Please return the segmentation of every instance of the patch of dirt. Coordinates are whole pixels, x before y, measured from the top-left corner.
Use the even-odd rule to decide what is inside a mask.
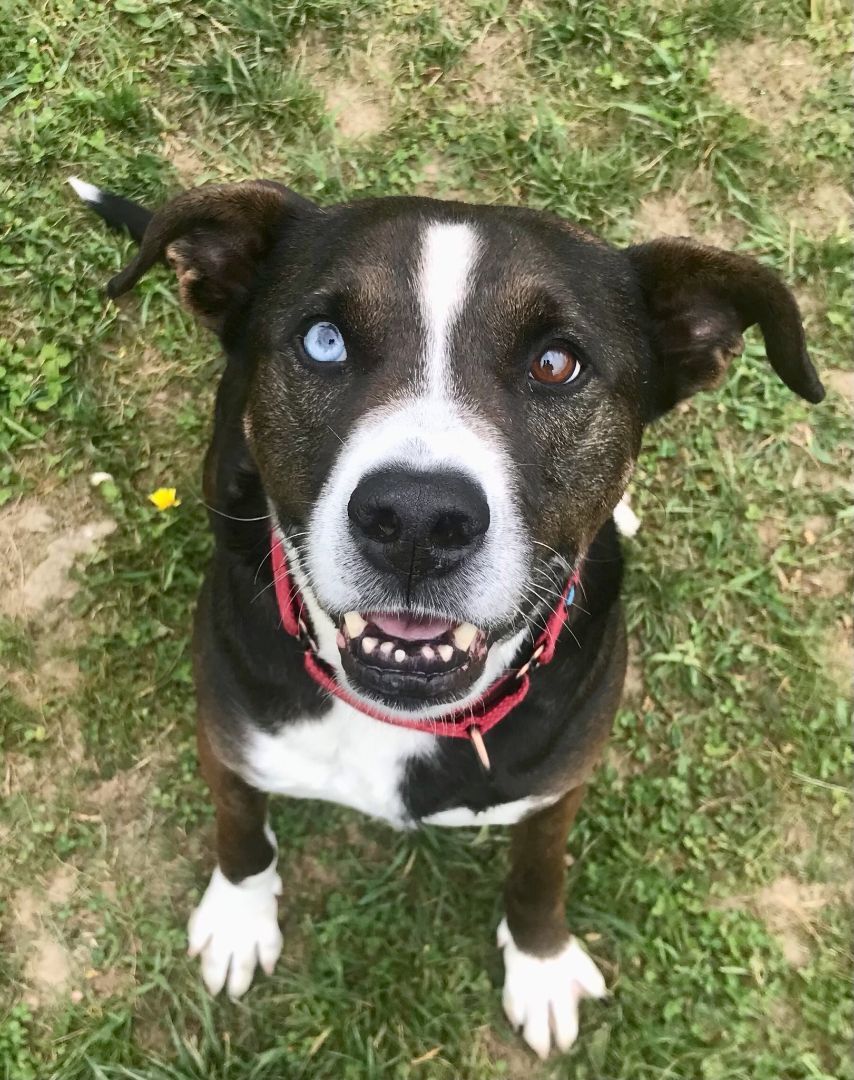
[[[52,701],[63,701],[74,692],[80,681],[80,668],[74,661],[60,656],[48,656],[32,671],[23,671],[15,669],[6,669],[0,664],[0,686],[7,684],[23,704],[37,713],[43,713],[48,703]],[[71,752],[77,761],[82,755],[82,742],[75,727],[69,727],[69,733],[72,737],[65,749]],[[37,651],[44,651],[44,642],[38,642]]]
[[[113,968],[102,971],[90,969],[85,974],[88,984],[96,995],[100,997],[118,997],[123,996],[136,984],[132,974],[124,969]]]
[[[73,976],[75,964],[71,953],[50,930],[50,915],[53,904],[48,893],[34,888],[23,888],[16,891],[11,898],[9,921],[13,931],[10,938],[23,965],[23,978],[29,990],[24,998],[33,1008],[56,1000],[65,995]]]
[[[78,586],[69,576],[77,559],[95,554],[104,539],[117,529],[114,521],[104,518],[77,523],[62,520],[52,505],[36,500],[26,500],[0,510],[0,613],[16,618],[42,617],[49,622],[59,618],[59,605],[75,596]]]
[[[17,930],[25,932],[32,932],[37,929],[43,908],[42,903],[34,889],[28,888],[21,888],[13,895],[10,907],[10,922]]]
[[[625,700],[630,701],[640,700],[644,693],[645,687],[639,647],[635,638],[630,637],[628,644],[628,655],[623,695]]]
[[[375,41],[365,50],[352,50],[343,56],[333,56],[316,34],[308,34],[300,43],[297,52],[302,70],[323,94],[337,132],[345,139],[357,140],[370,138],[388,128],[393,120],[392,98],[396,66],[390,44]]]
[[[854,674],[854,647],[851,630],[842,625],[838,625],[831,628],[828,632],[826,638],[825,658],[827,667],[840,686],[847,692],[851,691]]]
[[[832,524],[831,519],[825,515],[818,514],[810,516],[804,523],[803,530],[803,537],[806,542],[811,545],[827,533]]]
[[[633,233],[637,240],[646,240],[664,236],[689,236],[703,243],[724,248],[733,247],[743,239],[745,230],[741,220],[721,212],[720,197],[707,173],[698,173],[676,191],[667,191],[648,196],[640,204],[634,218]]]
[[[164,851],[165,841],[151,801],[151,769],[153,758],[144,758],[131,769],[122,771],[82,792],[76,812],[88,820],[102,823],[105,837],[105,864],[92,869],[104,875],[102,890],[105,894],[127,882],[143,882],[147,894],[153,898],[166,898],[183,889],[185,882],[180,868],[168,865]]]
[[[643,200],[635,217],[635,227],[640,240],[662,235],[685,236],[692,234],[692,225],[690,217],[690,207],[684,196],[676,193],[666,193],[666,194],[651,196]]]
[[[829,565],[820,570],[803,575],[803,591],[810,595],[818,595],[828,598],[836,598],[846,594],[850,589],[851,578],[848,570],[841,566]]]
[[[799,283],[790,286],[796,298],[801,315],[805,325],[809,327],[814,321],[821,320],[825,317],[826,309],[826,303],[810,289]]]
[[[490,1026],[485,1026],[476,1030],[475,1035],[479,1048],[490,1064],[501,1063],[504,1067],[500,1075],[507,1080],[529,1080],[538,1073],[532,1053],[524,1045],[521,1038],[505,1038]]]
[[[209,170],[204,160],[186,136],[171,134],[163,135],[162,142],[161,155],[173,168],[183,187],[191,187],[198,183],[201,176]]]
[[[298,857],[289,861],[287,865],[287,875],[300,884],[300,892],[305,885],[305,892],[317,890],[325,891],[334,888],[340,884],[340,877],[335,867],[314,857],[306,852]]]
[[[471,200],[471,192],[448,185],[446,178],[452,175],[452,169],[449,163],[440,154],[429,158],[422,170],[422,179],[414,188],[415,194],[433,198],[438,198],[464,202]]]
[[[85,752],[83,738],[76,718],[69,712],[60,717],[52,715],[49,728],[50,752],[34,755],[18,750],[6,750],[0,780],[0,801],[16,794],[32,795],[38,803],[48,803],[54,800],[62,785],[74,781],[75,775],[85,762]]]
[[[63,995],[67,989],[72,977],[72,962],[68,951],[57,941],[45,935],[39,935],[29,942],[27,948],[28,957],[24,969],[24,977],[27,983],[33,987],[40,1001],[46,998],[54,999]]]
[[[781,132],[787,125],[795,120],[806,93],[822,82],[823,72],[810,49],[804,42],[792,41],[781,47],[780,42],[759,38],[749,43],[735,42],[721,49],[710,71],[710,81],[717,94],[729,105],[753,121],[766,127],[773,132]]]
[[[643,766],[617,746],[610,743],[605,748],[602,759],[602,764],[612,769],[616,775],[614,786],[618,791],[623,789],[627,780],[643,772]]]
[[[717,904],[724,910],[752,910],[762,921],[768,930],[777,940],[787,962],[797,969],[807,965],[819,939],[818,927],[822,910],[840,897],[842,890],[836,885],[813,882],[801,882],[789,875],[783,875],[752,895],[731,897]]]
[[[848,237],[851,233],[852,212],[854,212],[854,200],[849,192],[841,185],[828,181],[821,181],[812,189],[801,190],[796,201],[787,211],[786,217],[795,228],[813,238],[818,240],[833,236]]]
[[[835,898],[836,889],[832,886],[816,883],[804,884],[789,876],[783,876],[761,890],[753,900],[754,908],[771,933],[777,938],[785,958],[794,967],[803,967],[809,962],[812,943],[809,938],[815,934],[815,923],[822,909]]]
[[[813,832],[801,818],[796,817],[785,827],[784,842],[786,848],[802,855],[813,850],[815,846],[815,838]]]
[[[795,868],[797,877],[808,880],[817,878],[837,884],[840,889],[850,888],[851,870],[847,854],[850,848],[851,822],[845,824],[844,835],[840,836],[840,828],[838,823],[815,817],[811,819],[805,816],[809,811],[795,791],[792,801],[786,805],[780,817],[779,825],[783,852],[787,861]]]
[[[149,1015],[145,1012],[135,1016],[133,1025],[132,1036],[134,1044],[143,1051],[156,1058],[166,1058],[174,1048],[172,1036],[166,1021],[165,1015]],[[141,1001],[147,1005],[147,997],[143,997]]]
[[[45,894],[49,904],[60,905],[67,903],[73,895],[77,886],[78,871],[69,864],[64,864],[53,874],[46,886]]]
[[[822,380],[833,395],[838,395],[844,398],[849,409],[854,409],[854,371],[848,371],[840,369],[824,369],[821,374]]]
[[[519,35],[506,29],[493,27],[468,48],[465,57],[460,64],[460,70],[465,73],[466,96],[478,106],[499,105],[518,95],[520,83],[524,84],[522,73],[523,57],[521,53]]]
[[[371,137],[383,131],[391,123],[387,107],[376,100],[365,86],[350,80],[338,80],[327,89],[325,93],[327,108],[333,115],[334,122],[338,132],[343,138],[356,140]]]
[[[764,552],[770,554],[776,550],[780,543],[782,533],[780,521],[769,518],[757,523],[756,528],[757,537]]]

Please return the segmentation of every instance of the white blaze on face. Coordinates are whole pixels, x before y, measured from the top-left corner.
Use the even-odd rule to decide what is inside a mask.
[[[423,335],[416,372],[392,398],[357,421],[342,447],[311,514],[305,564],[310,587],[321,608],[338,611],[383,609],[382,596],[377,594],[377,573],[367,562],[350,536],[347,506],[352,493],[363,476],[397,466],[423,473],[463,472],[483,489],[489,506],[490,525],[483,542],[448,586],[448,604],[456,617],[485,628],[514,616],[529,568],[530,548],[519,513],[515,468],[498,429],[477,413],[477,401],[463,401],[454,383],[453,332],[462,311],[478,303],[473,288],[476,268],[484,246],[473,223],[429,223],[423,228],[412,286],[421,316]],[[494,678],[493,664],[488,661],[489,678]]]
[[[424,391],[430,396],[449,399],[453,392],[448,348],[450,334],[455,318],[462,309],[469,291],[473,271],[476,265],[480,246],[474,227],[463,223],[429,225],[424,235],[417,287],[420,306],[426,333],[424,356]]]

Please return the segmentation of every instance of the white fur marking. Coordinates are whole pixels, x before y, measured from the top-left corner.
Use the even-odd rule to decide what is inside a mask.
[[[190,917],[188,926],[189,954],[192,958],[200,954],[203,980],[210,993],[216,996],[226,984],[229,996],[235,1000],[248,990],[258,963],[267,974],[271,974],[282,949],[282,938],[277,915],[277,897],[281,894],[282,886],[275,859],[268,868],[235,884],[229,881],[218,867],[214,870],[203,898]]]
[[[552,804],[559,796],[530,796],[517,800],[492,806],[482,811],[474,811],[464,807],[458,807],[438,812],[422,819],[423,824],[447,827],[478,827],[484,825],[512,825],[534,812]]]
[[[469,279],[478,255],[479,242],[474,228],[468,224],[431,223],[423,235],[418,285],[419,300],[426,329],[425,356],[426,393],[436,397],[448,397],[452,391],[448,375],[448,338],[454,319],[464,304],[469,288]]]
[[[386,724],[357,711],[346,702],[336,699],[330,711],[320,718],[286,723],[275,735],[251,729],[245,735],[244,766],[238,770],[248,782],[262,790],[293,797],[319,799],[345,805],[399,827],[413,824],[407,817],[401,794],[401,787],[409,760],[431,754],[436,750],[436,738],[428,733]]]
[[[503,1007],[510,1023],[517,1029],[521,1028],[525,1040],[542,1060],[548,1056],[552,1043],[562,1051],[568,1050],[577,1038],[579,1002],[586,997],[603,998],[607,992],[604,979],[596,965],[574,937],[560,952],[550,957],[537,957],[519,950],[511,934],[505,918],[498,927],[497,938],[499,947],[503,949],[505,972]]]
[[[613,511],[613,518],[617,529],[620,535],[631,538],[635,536],[639,530],[641,522],[632,509],[628,495],[624,495]]]
[[[81,200],[89,204],[97,204],[102,201],[101,197],[102,193],[98,187],[76,177],[69,177],[67,181]]]

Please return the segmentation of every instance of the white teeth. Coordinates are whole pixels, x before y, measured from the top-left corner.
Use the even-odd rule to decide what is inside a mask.
[[[422,647],[421,653],[423,658],[428,661],[432,661],[435,657],[435,651],[430,645],[426,645]]]
[[[446,663],[450,661],[453,655],[453,646],[446,644],[437,645],[437,651],[441,660]]]
[[[393,643],[390,641],[384,641],[380,646],[379,650],[382,655],[387,658],[390,656],[394,647]]]
[[[467,623],[462,623],[453,631],[453,639],[457,648],[464,652],[468,650],[478,633],[478,629],[473,624]]]
[[[402,663],[406,658],[406,652],[402,649],[397,649],[394,654],[394,658],[397,663]]]
[[[378,644],[378,639],[371,637],[364,637],[361,642],[362,648],[365,654],[370,655],[376,648]]]
[[[349,611],[344,616],[344,622],[348,634],[351,639],[357,638],[365,629],[368,624],[357,611]]]

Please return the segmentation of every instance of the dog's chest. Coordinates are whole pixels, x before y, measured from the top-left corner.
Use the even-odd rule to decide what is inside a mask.
[[[412,760],[436,756],[437,738],[427,733],[381,723],[355,710],[345,702],[337,701],[323,718],[285,723],[275,735],[252,728],[247,735],[241,772],[245,780],[261,790],[290,797],[320,799],[348,806],[400,828],[417,824],[407,812],[404,796],[407,768]],[[452,826],[513,823],[552,799],[535,796],[498,804],[476,813],[465,807],[463,792],[460,805],[423,818],[423,823]]]

